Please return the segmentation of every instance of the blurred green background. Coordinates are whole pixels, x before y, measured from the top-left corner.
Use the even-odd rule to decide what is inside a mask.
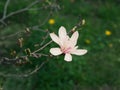
[[[120,33],[120,1],[118,0],[41,0],[40,2],[32,7],[28,10],[24,12],[17,14],[5,19],[6,26],[0,22],[0,55],[3,56],[13,57],[10,53],[15,50],[18,56],[26,53],[21,52],[28,47],[32,51],[40,47],[33,46],[36,44],[40,44],[46,35],[46,30],[50,30],[48,31],[57,33],[60,26],[65,26],[68,32],[78,23],[81,18],[84,18],[86,22],[85,25],[78,29],[80,36],[78,42],[79,48],[83,48],[88,50],[87,54],[83,56],[73,56],[73,61],[68,63],[69,62],[64,61],[63,56],[54,57],[50,58],[50,61],[46,64],[36,73],[26,78],[6,77],[0,75],[0,86],[1,90],[120,90]],[[18,73],[26,71],[33,70],[35,66],[41,63],[49,57],[42,57],[37,59],[33,58],[30,58],[30,62],[22,65],[0,65],[0,72],[6,74],[11,73]],[[15,11],[25,7],[29,5],[34,1],[32,0],[10,0],[8,7],[7,14]],[[26,27],[30,27],[30,34],[18,34],[12,38],[3,38],[20,31],[24,31]],[[3,11],[6,0],[0,0],[0,16],[2,19]],[[24,45],[21,49],[16,42],[20,38],[24,38]],[[49,53],[49,49],[57,44],[51,43],[43,52],[47,54]],[[44,42],[46,43],[51,39],[49,38]]]

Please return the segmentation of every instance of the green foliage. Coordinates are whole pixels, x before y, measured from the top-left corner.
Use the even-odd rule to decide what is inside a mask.
[[[55,20],[55,24],[51,25],[47,22],[42,26],[43,27],[39,26],[44,31],[47,29],[51,32],[53,32],[57,33],[60,26],[64,26],[68,29],[66,30],[68,31],[73,28],[73,27],[79,20],[79,16],[81,19],[81,17],[85,19],[87,23],[79,30],[80,36],[78,42],[78,46],[81,48],[85,48],[89,51],[86,55],[82,56],[73,56],[73,61],[68,63],[63,60],[63,56],[54,57],[50,58],[50,61],[38,71],[39,72],[27,78],[7,78],[1,77],[0,80],[0,84],[4,89],[5,90],[19,90],[23,89],[24,90],[100,90],[105,90],[106,87],[115,90],[119,90],[120,88],[120,54],[119,56],[120,51],[119,47],[120,41],[119,39],[120,31],[119,32],[120,26],[119,22],[120,20],[120,11],[119,13],[120,5],[116,3],[120,2],[119,1],[111,0],[92,0],[94,1],[86,0],[60,0],[58,1],[57,1],[61,8],[60,10],[56,12],[53,9],[53,13],[50,18],[52,18]],[[31,10],[37,7],[38,8],[43,5],[45,4],[46,6],[46,2],[43,2],[38,5],[37,5],[30,10],[14,16],[7,20],[11,22],[8,27],[3,29],[4,30],[0,35],[4,35],[12,33],[23,30],[27,27],[41,24],[44,20],[50,13],[48,9],[44,10]],[[35,30],[31,30],[31,32],[30,36],[26,37],[24,37],[24,45],[23,49],[28,48],[29,48],[33,51],[36,48],[40,48],[38,47],[34,47],[35,44],[39,44],[43,39],[41,38],[45,36],[45,33],[40,31],[41,29],[33,29]],[[34,68],[36,64],[39,64],[46,60],[46,57],[36,59],[32,58],[31,59],[32,64],[28,64],[21,66],[16,67],[17,66],[13,66],[12,69],[15,67],[17,69],[17,67],[20,72],[30,69],[31,70]],[[15,2],[11,0],[12,1],[8,12],[9,13],[12,11],[17,10],[24,7],[29,4],[33,0],[17,1],[15,0]],[[2,14],[2,6],[3,8],[5,2],[4,1],[0,1],[0,17]],[[55,45],[57,45],[52,43],[52,44],[47,47],[44,52],[49,54],[49,49]],[[17,50],[15,51],[20,51],[19,46],[15,45],[16,46],[11,48]],[[105,33],[106,30],[108,30],[112,33],[109,37]],[[86,40],[90,40],[90,43],[86,42]],[[5,67],[0,70],[3,71],[2,69],[8,69]],[[15,40],[16,39],[15,37],[13,41]],[[16,38],[20,37],[22,36],[19,36]],[[10,51],[9,49],[6,50]]]

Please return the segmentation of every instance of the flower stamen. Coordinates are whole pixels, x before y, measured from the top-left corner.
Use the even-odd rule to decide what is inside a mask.
[[[70,47],[62,49],[61,50],[64,54],[69,53],[70,53],[70,52],[72,48]]]

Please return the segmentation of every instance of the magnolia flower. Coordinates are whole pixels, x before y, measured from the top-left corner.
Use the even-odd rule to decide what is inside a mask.
[[[74,32],[71,37],[71,39],[67,34],[66,30],[62,25],[59,29],[59,33],[58,31],[59,36],[58,36],[54,33],[50,33],[50,36],[52,40],[60,46],[60,47],[51,48],[50,51],[51,54],[55,56],[62,54],[65,54],[65,56],[64,60],[67,61],[72,61],[72,57],[71,54],[79,55],[83,55],[87,53],[87,50],[83,49],[78,49],[78,46],[76,46],[79,35],[78,31]]]

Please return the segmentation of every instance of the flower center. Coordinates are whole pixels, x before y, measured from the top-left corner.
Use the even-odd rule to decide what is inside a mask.
[[[64,48],[60,50],[65,54],[68,53],[70,53],[71,49],[71,47],[67,47],[69,48]]]

